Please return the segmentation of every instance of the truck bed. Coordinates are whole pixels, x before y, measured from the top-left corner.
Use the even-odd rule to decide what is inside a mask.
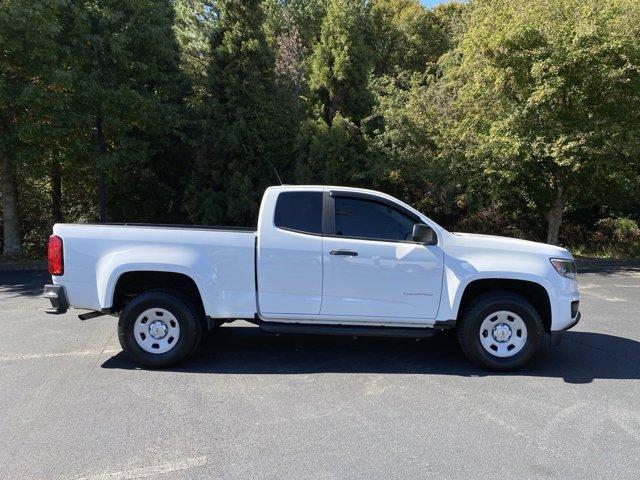
[[[137,224],[56,224],[52,232],[63,239],[64,257],[67,261],[63,277],[53,277],[54,285],[62,285],[68,293],[69,304],[77,308],[103,310],[111,307],[116,283],[121,276],[130,271],[152,271],[172,272],[186,275],[194,280],[202,298],[206,314],[215,318],[251,318],[256,311],[254,258],[255,230],[250,228],[208,226]]]

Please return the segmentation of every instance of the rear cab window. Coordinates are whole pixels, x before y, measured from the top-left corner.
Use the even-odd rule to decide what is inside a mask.
[[[322,231],[322,216],[323,192],[319,191],[307,192],[297,192],[283,192],[279,194],[275,208],[274,221],[275,226],[282,229],[305,233],[321,235]]]

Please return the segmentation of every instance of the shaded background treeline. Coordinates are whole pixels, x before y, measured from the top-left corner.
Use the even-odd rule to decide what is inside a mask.
[[[263,188],[276,183],[275,168],[286,183],[328,183],[378,188],[406,200],[450,229],[512,235],[566,245],[578,252],[640,256],[640,4],[635,0],[475,0],[427,9],[416,0],[89,0],[0,0],[0,161],[3,255],[42,257],[53,222],[97,221],[100,217],[98,195],[105,193],[107,221],[254,225]]]

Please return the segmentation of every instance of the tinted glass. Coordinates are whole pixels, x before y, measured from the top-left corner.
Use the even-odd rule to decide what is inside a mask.
[[[322,192],[284,192],[279,194],[275,210],[274,223],[278,227],[311,233],[320,234],[322,230]]]
[[[413,226],[417,222],[408,216],[395,209],[380,203],[361,199],[342,197],[336,197],[335,202],[335,214],[336,234],[344,236],[376,239],[397,240],[411,240]]]

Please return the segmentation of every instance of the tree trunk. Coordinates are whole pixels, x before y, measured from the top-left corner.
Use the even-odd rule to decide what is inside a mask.
[[[0,153],[0,167],[2,175],[2,196],[4,228],[3,251],[3,257],[18,256],[22,255],[22,248],[19,219],[17,208],[17,198],[16,177],[8,157]]]
[[[100,163],[100,158],[106,151],[105,141],[103,127],[103,120],[101,116],[96,116],[96,165],[98,172],[98,192],[99,214],[99,222],[106,223],[106,192],[104,171]]]
[[[564,188],[562,185],[558,185],[556,189],[554,199],[553,199],[551,208],[547,214],[548,227],[546,243],[550,244],[557,245],[559,240],[559,234],[562,221],[562,218],[565,200]]]
[[[62,209],[62,191],[61,168],[60,161],[53,160],[51,164],[49,173],[51,184],[51,212],[54,223],[60,223],[64,221]]]

